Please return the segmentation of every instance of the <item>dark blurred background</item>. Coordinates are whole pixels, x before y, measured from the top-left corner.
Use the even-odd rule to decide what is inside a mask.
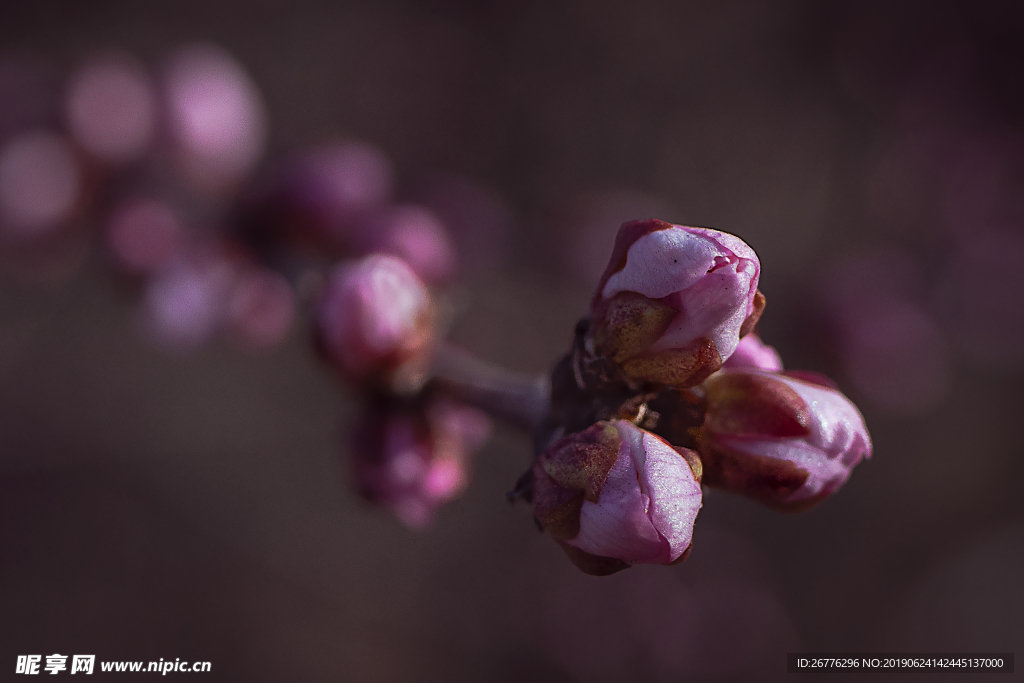
[[[600,580],[580,574],[534,526],[527,506],[509,507],[503,496],[531,458],[528,437],[503,427],[477,456],[472,488],[421,535],[366,507],[348,489],[342,436],[356,417],[352,397],[321,367],[301,329],[276,351],[254,356],[219,344],[188,354],[162,352],[138,330],[134,295],[118,285],[95,255],[81,256],[63,277],[0,279],[0,667],[9,675],[17,654],[95,653],[100,660],[211,660],[210,681],[659,681],[784,679],[786,652],[1020,652],[1024,636],[1024,505],[1020,494],[1024,440],[1024,16],[1017,2],[764,2],[387,0],[372,2],[36,2],[0,4],[0,58],[33,58],[58,80],[95,49],[124,49],[152,67],[178,45],[211,40],[235,56],[262,90],[270,116],[268,160],[326,139],[357,136],[392,155],[402,195],[414,199],[439,186],[470,187],[484,207],[462,236],[465,304],[452,335],[475,352],[517,370],[545,372],[565,350],[622,220],[652,216],[734,232],[758,250],[768,307],[759,330],[789,366],[830,373],[863,410],[876,450],[836,496],[803,515],[781,515],[725,493],[707,494],[689,561],[674,567],[640,567]]]

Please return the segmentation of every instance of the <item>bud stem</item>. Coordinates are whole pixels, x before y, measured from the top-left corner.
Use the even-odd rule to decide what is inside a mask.
[[[546,375],[532,375],[511,371],[483,360],[458,347],[443,341],[436,351],[431,372],[433,385],[446,394],[528,431],[533,434],[544,421],[550,409],[550,382]]]

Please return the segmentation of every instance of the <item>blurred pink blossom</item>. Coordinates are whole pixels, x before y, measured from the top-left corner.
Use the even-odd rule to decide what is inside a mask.
[[[489,435],[491,422],[482,412],[445,399],[435,398],[424,406],[376,406],[361,419],[352,436],[352,466],[356,486],[365,499],[386,507],[411,529],[424,529],[433,521],[437,508],[461,494],[467,484],[469,459],[473,451],[480,447]]]
[[[356,232],[357,224],[389,201],[393,192],[394,172],[390,159],[381,149],[364,141],[350,140],[316,148],[292,162],[278,182],[275,198],[286,218],[315,240],[333,248],[349,248],[358,238]]]
[[[27,241],[44,237],[66,224],[79,206],[83,182],[79,161],[63,137],[47,131],[35,130],[16,136],[0,149],[0,229],[7,238],[16,241]]]
[[[180,256],[147,281],[144,296],[144,322],[158,342],[171,349],[191,350],[210,340],[225,324],[229,294],[237,274],[235,263],[217,250],[199,250]]]
[[[490,275],[508,259],[511,239],[515,226],[510,209],[497,193],[467,178],[450,174],[437,174],[421,179],[413,188],[411,194],[412,199],[432,211],[450,231],[458,248],[459,254],[472,256],[463,260],[462,266],[469,276]]]
[[[372,217],[360,230],[368,251],[379,251],[396,255],[404,259],[417,274],[428,284],[444,284],[455,278],[458,262],[455,246],[444,225],[433,213],[422,207],[414,205],[400,205],[386,208]]]
[[[185,244],[185,231],[180,218],[169,204],[158,199],[136,198],[121,203],[113,210],[106,223],[106,241],[112,257],[119,267],[133,274],[147,274],[155,271],[169,262]]]
[[[233,187],[251,173],[263,152],[267,130],[267,116],[262,98],[256,86],[242,67],[227,53],[217,46],[204,44],[183,48],[173,55],[167,64],[163,85],[170,135],[181,169],[194,184],[203,190],[217,192]]]
[[[65,100],[65,115],[74,138],[86,151],[103,161],[113,163],[126,163],[137,159],[151,145],[156,125],[156,92],[150,76],[140,64],[128,55],[111,53],[95,55],[83,64],[70,79]]]
[[[319,306],[316,321],[320,344],[329,360],[351,382],[371,381],[390,374],[404,364],[422,355],[431,342],[433,306],[427,289],[406,262],[396,256],[373,254],[357,262],[342,264],[333,271]]]
[[[280,344],[291,330],[296,315],[294,292],[284,276],[270,269],[259,267],[250,267],[240,273],[229,296],[227,313],[228,322],[235,337],[242,345],[255,350],[269,349]]]

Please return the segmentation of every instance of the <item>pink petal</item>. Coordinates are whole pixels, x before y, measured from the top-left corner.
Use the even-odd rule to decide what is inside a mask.
[[[642,437],[645,456],[644,467],[638,472],[641,489],[647,493],[650,499],[649,516],[655,527],[669,544],[669,555],[661,561],[669,562],[678,558],[691,542],[694,522],[702,504],[701,488],[685,459],[661,438],[645,432]]]
[[[650,502],[649,497],[641,492],[637,477],[637,467],[632,456],[632,446],[624,439],[617,462],[610,470],[597,504],[584,500],[580,514],[580,532],[569,544],[594,555],[618,558],[630,563],[646,562],[655,563],[662,562],[664,543],[647,513]]]

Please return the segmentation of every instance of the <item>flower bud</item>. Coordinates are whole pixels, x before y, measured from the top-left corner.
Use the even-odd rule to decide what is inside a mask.
[[[490,421],[484,414],[472,408],[443,399],[433,399],[424,408],[384,404],[362,419],[353,434],[352,449],[353,476],[357,487],[363,497],[388,509],[410,528],[423,529],[431,523],[437,508],[456,497],[464,490],[468,479],[467,469],[471,453],[483,444],[490,432]]]
[[[694,521],[701,506],[701,462],[694,451],[673,447],[664,440],[624,420],[597,422],[586,430],[566,436],[553,443],[534,463],[533,511],[539,524],[558,541],[574,564],[586,573],[600,575],[613,573],[637,563],[666,564],[681,560],[690,548]]]
[[[100,160],[108,163],[121,164],[135,161],[146,151],[153,139],[156,126],[156,92],[151,78],[144,68],[130,56],[115,53],[94,55],[71,77],[65,101],[65,112],[68,125],[76,141],[89,153]]]
[[[236,187],[255,167],[263,152],[267,130],[267,112],[258,88],[240,64],[225,51],[215,45],[193,45],[180,50],[173,55],[167,65],[163,86],[165,113],[172,145],[180,167],[187,178],[198,188],[215,194]]]
[[[0,148],[0,234],[7,241],[24,243],[45,239],[67,225],[83,202],[84,175],[80,162],[67,140],[61,136],[44,130],[34,130],[17,135]]]
[[[283,221],[294,228],[298,234],[327,249],[338,252],[350,249],[358,239],[358,224],[387,204],[393,192],[394,172],[391,161],[384,151],[369,143],[356,139],[315,148],[293,160],[278,179],[272,193],[276,211],[281,214]]]
[[[812,374],[800,374],[801,378],[762,371],[725,370],[711,377],[704,385],[707,395],[707,413],[700,435],[700,450],[705,466],[705,483],[750,497],[775,507],[791,510],[806,509],[837,490],[847,479],[853,467],[871,454],[871,440],[859,411],[843,394],[831,387],[811,381]]]
[[[109,254],[118,267],[134,275],[146,275],[156,272],[168,264],[186,245],[186,229],[180,216],[169,203],[153,199],[137,198],[124,201],[116,206],[107,220],[105,234]]]
[[[457,268],[457,257],[455,245],[445,226],[431,211],[416,205],[397,205],[382,209],[365,222],[360,231],[367,252],[374,251],[393,254],[405,260],[421,279],[430,284],[443,284],[454,280]]]
[[[229,294],[237,276],[237,262],[219,246],[202,245],[182,253],[146,281],[143,303],[143,321],[156,341],[166,348],[185,351],[195,349],[209,341],[222,327],[225,321]]]
[[[591,305],[597,351],[612,358],[629,378],[672,385],[682,388],[699,384],[736,350],[740,339],[752,329],[764,308],[764,298],[757,290],[760,263],[752,249],[737,237],[711,229],[678,226],[654,219],[625,223],[619,230],[612,256]]]
[[[227,311],[228,323],[237,342],[251,350],[266,350],[277,346],[287,337],[295,319],[295,298],[293,290],[285,277],[278,272],[262,267],[249,267],[239,274],[229,297]]]
[[[427,351],[432,339],[433,307],[426,287],[404,261],[394,256],[373,254],[357,262],[338,266],[331,276],[317,314],[318,340],[325,355],[347,380],[355,382],[378,381],[392,382],[400,371],[417,369],[426,362]]]
[[[763,370],[773,372],[781,371],[783,367],[782,360],[775,348],[764,343],[756,333],[750,333],[741,339],[735,351],[723,364],[723,368],[751,370]]]

